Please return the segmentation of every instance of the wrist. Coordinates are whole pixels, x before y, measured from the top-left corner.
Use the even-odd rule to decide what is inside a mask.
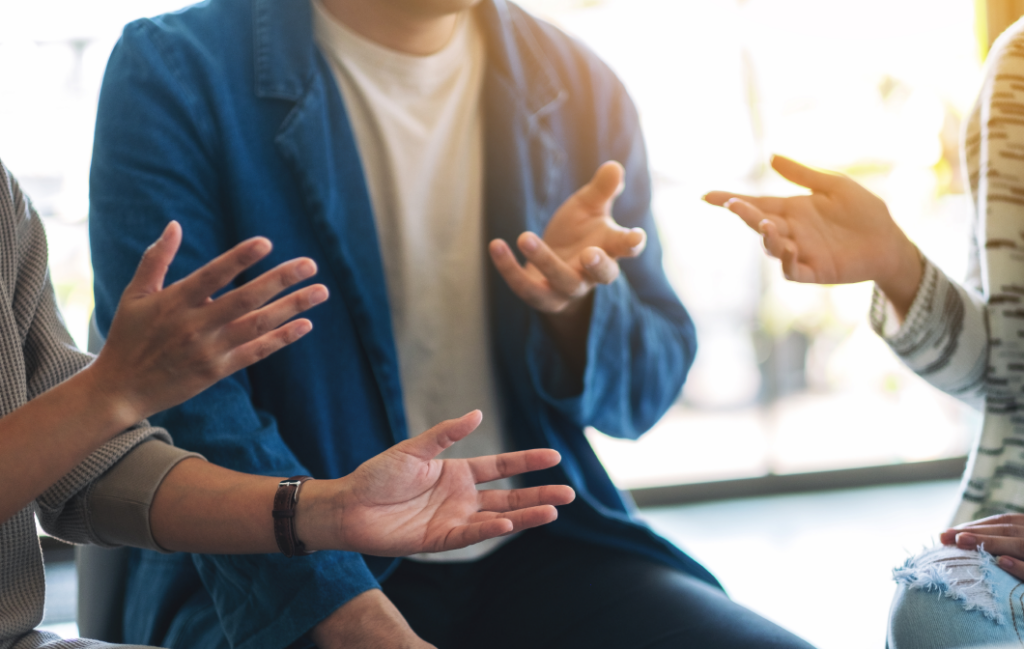
[[[90,412],[94,413],[106,427],[117,433],[130,427],[146,417],[138,406],[136,399],[115,381],[109,379],[104,367],[97,358],[85,368],[79,372],[68,382],[79,388],[85,400],[90,406]]]
[[[901,319],[905,317],[913,303],[923,277],[924,259],[918,248],[900,231],[899,241],[895,253],[890,256],[893,262],[888,271],[875,280],[877,284],[893,306]]]
[[[322,550],[338,550],[347,551],[351,549],[343,546],[341,530],[344,518],[345,500],[344,496],[348,491],[346,478],[332,480],[310,480],[303,485],[296,508],[294,523],[296,536],[305,546],[307,551],[312,552]]]

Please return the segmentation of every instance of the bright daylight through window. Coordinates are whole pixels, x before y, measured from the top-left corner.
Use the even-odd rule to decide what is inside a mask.
[[[867,325],[870,285],[823,287],[788,283],[762,253],[758,238],[728,212],[703,204],[699,197],[711,189],[784,194],[796,191],[766,166],[774,152],[851,175],[885,198],[900,225],[953,278],[964,276],[968,206],[958,166],[959,127],[977,90],[981,57],[974,30],[974,6],[970,0],[534,0],[523,3],[589,44],[618,72],[638,105],[647,140],[655,189],[654,203],[670,277],[697,323],[701,351],[679,404],[640,442],[616,441],[592,431],[589,437],[618,484],[627,488],[929,460],[965,455],[979,415],[925,384],[902,365]],[[180,0],[50,0],[46,3],[0,0],[0,60],[19,63],[0,66],[1,87],[23,89],[19,100],[0,103],[0,123],[20,125],[0,131],[0,152],[33,198],[47,225],[53,276],[67,324],[82,346],[93,301],[87,235],[88,169],[97,96],[106,60],[124,22],[184,6]]]

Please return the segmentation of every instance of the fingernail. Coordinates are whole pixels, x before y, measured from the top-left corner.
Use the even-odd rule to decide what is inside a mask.
[[[733,198],[729,198],[724,204],[723,202],[723,207],[727,209],[731,209],[731,206],[739,199]]]
[[[708,194],[706,193],[702,195],[701,198],[702,201],[707,201],[707,198]]]
[[[1014,566],[1014,561],[1010,558],[1006,556],[1001,556],[998,560],[998,564],[1001,568],[1006,569],[1010,569]]]
[[[600,255],[595,251],[591,251],[584,256],[583,262],[585,267],[590,268],[596,266],[600,260]]]
[[[966,546],[972,548],[976,546],[978,541],[977,537],[972,534],[966,533],[961,533],[956,536],[956,541],[957,545],[962,547]]]
[[[758,232],[763,235],[765,232],[767,225],[770,222],[766,219],[765,219],[758,223]]]
[[[526,252],[533,252],[538,248],[539,244],[539,240],[536,235],[531,233],[524,237],[521,244],[521,248]]]

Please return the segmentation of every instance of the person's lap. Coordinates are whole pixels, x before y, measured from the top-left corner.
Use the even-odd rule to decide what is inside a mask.
[[[1024,583],[997,567],[989,554],[940,546],[921,553],[896,570],[897,588],[890,611],[888,638],[888,649],[909,649],[1024,648]]]
[[[485,646],[494,649],[529,646],[538,649],[607,648],[632,649],[776,647],[808,649],[811,645],[727,598],[721,591],[697,579],[653,561],[623,552],[561,538],[539,530],[528,532],[477,563],[443,565],[406,561],[382,587],[421,637],[441,649],[457,649]]]

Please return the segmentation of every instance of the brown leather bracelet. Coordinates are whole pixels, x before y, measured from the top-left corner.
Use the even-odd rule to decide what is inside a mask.
[[[275,538],[278,548],[286,557],[305,556],[312,553],[306,551],[305,545],[298,539],[295,530],[295,515],[300,490],[303,483],[313,479],[309,476],[302,475],[292,477],[280,482],[275,495],[272,512]]]

